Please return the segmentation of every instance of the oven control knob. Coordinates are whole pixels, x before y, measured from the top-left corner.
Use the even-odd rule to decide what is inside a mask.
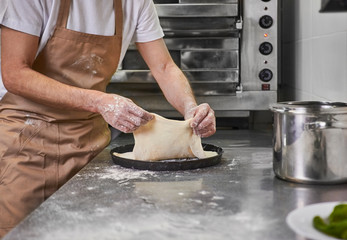
[[[263,69],[259,74],[259,78],[263,81],[265,82],[269,82],[273,77],[273,74],[271,70],[269,69]]]
[[[264,55],[268,55],[272,53],[273,49],[273,47],[271,43],[267,42],[263,42],[260,46],[259,49],[260,53]]]
[[[272,17],[268,15],[265,15],[261,17],[259,21],[259,25],[263,28],[266,29],[270,28],[273,24],[273,19]]]
[[[264,2],[269,2],[271,0],[261,0]]]

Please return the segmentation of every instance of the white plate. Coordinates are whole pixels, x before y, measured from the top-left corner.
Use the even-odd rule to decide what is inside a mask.
[[[333,210],[335,206],[345,202],[324,202],[326,203],[321,203],[309,205],[302,208],[295,209],[287,215],[286,221],[290,228],[298,234],[307,238],[318,240],[336,240],[337,238],[330,237],[320,232],[314,228],[312,222],[314,217],[318,215],[322,217],[323,219],[328,217]]]

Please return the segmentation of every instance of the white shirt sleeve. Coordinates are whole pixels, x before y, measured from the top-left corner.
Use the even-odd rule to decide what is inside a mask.
[[[5,26],[31,35],[40,36],[43,26],[42,5],[40,0],[12,0],[8,1],[8,5],[5,11],[2,19],[1,24]]]
[[[136,27],[136,30],[133,37],[133,41],[136,42],[146,42],[155,40],[160,38],[164,36],[163,30],[162,29],[160,25],[159,19],[156,11],[155,6],[152,0],[144,0],[144,4],[143,4],[141,9],[139,9],[139,14],[138,23]]]
[[[0,23],[1,23],[5,12],[7,8],[8,2],[8,0],[1,0],[0,3]]]

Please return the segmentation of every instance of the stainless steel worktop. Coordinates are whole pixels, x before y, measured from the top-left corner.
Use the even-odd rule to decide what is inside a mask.
[[[272,170],[271,131],[219,130],[216,135],[202,141],[223,147],[224,151],[222,163],[213,167],[189,171],[167,172],[153,172],[128,169],[113,165],[109,152],[111,148],[133,142],[132,135],[123,135],[117,139],[78,174],[38,208],[3,239],[8,240],[24,239],[28,240],[69,239],[96,239],[100,240],[113,239],[228,239],[256,239],[277,240],[304,239],[294,233],[286,224],[285,219],[288,213],[292,210],[312,203],[347,200],[347,184],[326,186],[296,184],[276,179]]]

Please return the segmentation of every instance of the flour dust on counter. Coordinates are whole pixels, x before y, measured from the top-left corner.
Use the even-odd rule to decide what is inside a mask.
[[[194,236],[194,239],[204,240],[219,239],[257,239],[257,235],[267,229],[271,229],[271,224],[275,224],[276,219],[272,222],[265,221],[260,215],[256,215],[252,212],[242,212],[229,216],[218,216],[211,214],[193,214],[187,213],[173,214],[172,212],[160,211],[155,211],[149,214],[141,214],[141,211],[137,216],[122,214],[114,215],[114,220],[109,220],[112,219],[107,209],[97,209],[101,214],[95,214],[91,217],[87,218],[83,215],[76,213],[70,213],[69,218],[60,223],[64,226],[64,231],[47,223],[50,230],[48,233],[44,228],[39,231],[40,240],[51,240],[53,235],[55,239],[64,240],[78,239],[89,240],[100,239],[104,240],[125,239],[185,239],[185,236]],[[241,224],[242,228],[229,227]],[[221,229],[232,229],[232,231],[221,231]],[[29,236],[29,240],[36,239]],[[65,212],[64,209],[57,209]]]
[[[145,170],[138,170],[125,168],[115,165],[115,166],[108,167],[110,168],[104,170],[104,172],[98,173],[98,177],[101,179],[109,179],[117,181],[126,182],[132,180],[146,180],[152,177],[156,177],[156,172]]]

